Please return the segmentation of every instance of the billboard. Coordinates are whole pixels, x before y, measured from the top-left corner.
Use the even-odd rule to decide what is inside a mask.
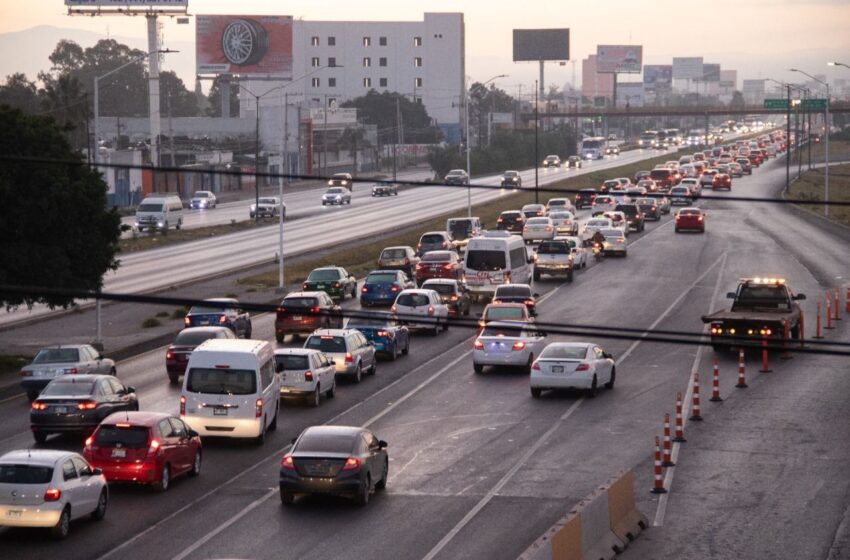
[[[640,73],[642,65],[642,45],[597,45],[597,73]]]
[[[691,57],[677,58],[673,57],[672,62],[674,79],[680,79],[703,80],[703,57]]]
[[[720,82],[720,64],[704,64],[703,67],[702,77],[702,81],[709,82]]]
[[[173,8],[184,13],[188,7],[188,0],[65,0],[65,5],[72,10],[76,8],[106,8],[119,9],[129,12],[163,11],[164,9]]]
[[[737,85],[737,70],[720,70],[720,87],[726,89],[735,89]]]
[[[673,65],[645,65],[643,71],[643,81],[646,91],[657,91],[670,90],[672,87]]]
[[[223,15],[197,15],[196,20],[196,59],[197,73],[202,74],[276,75],[285,78],[292,78],[293,54],[293,28],[291,16],[245,16]]]
[[[569,60],[569,28],[560,28],[556,29],[513,29],[513,61],[564,61]]]

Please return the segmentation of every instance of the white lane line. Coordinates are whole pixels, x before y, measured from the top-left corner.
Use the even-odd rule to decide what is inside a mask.
[[[699,366],[705,346],[699,345],[691,367],[687,390],[683,398],[683,429],[687,425],[690,412],[693,392],[693,377]],[[669,499],[669,493],[660,495],[653,526],[658,527],[663,526]],[[724,275],[726,263],[726,253],[724,253],[717,279],[709,306],[709,312],[714,309]],[[666,470],[663,486],[669,491],[672,487],[675,471],[675,467]],[[671,453],[671,459],[673,463],[677,462],[682,443],[674,442]]]
[[[585,399],[580,398],[560,417],[556,421],[522,456],[514,465],[462,519],[426,554],[422,560],[433,560],[449,543],[498,493],[510,480],[516,473],[549,438],[578,408]]]

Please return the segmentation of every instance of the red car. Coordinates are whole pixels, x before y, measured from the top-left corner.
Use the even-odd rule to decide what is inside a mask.
[[[275,334],[277,342],[282,343],[287,333],[295,336],[312,334],[314,330],[321,329],[342,328],[343,320],[341,312],[341,306],[333,301],[325,291],[303,291],[289,293],[284,297],[276,311],[275,326]]]
[[[680,210],[675,218],[675,232],[679,232],[683,230],[688,230],[705,232],[705,214],[701,209],[693,207],[688,207]]]
[[[462,264],[456,252],[452,251],[429,251],[423,255],[420,262],[416,265],[415,278],[417,285],[420,286],[427,280],[433,278],[443,278],[460,280],[462,275]]]
[[[200,436],[180,419],[162,412],[115,412],[105,418],[91,436],[86,439],[83,455],[93,467],[100,468],[108,482],[122,482],[151,485],[158,491],[168,490],[173,478],[185,474],[195,477],[200,473],[202,452]]]
[[[168,348],[166,352],[166,370],[171,384],[177,384],[180,376],[184,374],[190,357],[193,350],[204,341],[215,338],[222,338],[233,339],[237,338],[231,329],[225,327],[211,326],[209,327],[191,327],[183,329]]]
[[[726,189],[731,191],[732,184],[732,180],[729,174],[723,173],[716,173],[712,179],[712,190]]]

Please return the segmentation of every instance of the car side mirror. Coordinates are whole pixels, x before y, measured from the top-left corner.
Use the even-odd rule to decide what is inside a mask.
[[[189,430],[188,431],[188,436],[191,438],[198,437],[199,435],[200,434],[196,431],[191,429]]]
[[[126,394],[135,393],[136,391],[135,387],[129,386],[127,387],[126,388]]]
[[[534,258],[532,257],[528,257],[527,259],[527,263],[529,264],[533,264],[534,262]]]
[[[736,293],[734,292],[727,292],[726,297],[729,299],[735,299],[736,295]]]
[[[97,467],[96,467],[91,470],[91,475],[94,476],[102,475],[102,469]]]
[[[379,440],[378,445],[378,446],[380,449],[384,449],[388,447],[388,443],[387,442],[383,440]]]
[[[806,299],[806,295],[801,293],[800,294],[796,294],[792,299],[797,300],[804,300]]]
[[[609,359],[613,359],[613,355],[611,353],[607,352],[603,352],[603,357]]]

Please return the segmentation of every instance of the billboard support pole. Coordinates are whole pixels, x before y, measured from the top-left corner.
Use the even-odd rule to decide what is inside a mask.
[[[546,99],[545,95],[544,68],[544,61],[540,59],[539,64],[539,100]],[[547,111],[548,113],[548,106]],[[544,128],[545,131],[545,125]]]
[[[156,168],[159,164],[160,109],[159,66],[159,50],[157,30],[157,17],[154,13],[146,16],[148,37],[149,67],[149,111],[151,140],[150,145],[150,155],[151,163]]]
[[[786,181],[785,192],[788,193],[790,186],[790,170],[791,148],[791,86],[787,85],[786,127]]]
[[[539,168],[538,139],[538,130],[539,126],[538,111],[538,100],[537,96],[538,94],[537,83],[535,83],[534,115],[535,123],[534,149],[535,167],[535,204],[539,203],[538,195],[539,179]],[[542,72],[542,61],[541,63],[541,74]]]

